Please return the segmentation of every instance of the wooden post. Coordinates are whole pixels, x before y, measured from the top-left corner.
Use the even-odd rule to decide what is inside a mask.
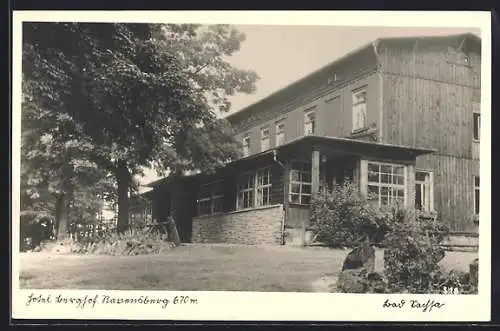
[[[283,188],[284,198],[283,202],[284,206],[284,218],[281,227],[281,244],[284,245],[286,244],[286,225],[288,221],[289,217],[290,203],[290,187],[289,182],[290,170],[290,162],[286,162],[285,164],[284,162],[283,173],[283,179],[284,177],[283,183],[284,187]]]
[[[413,208],[415,205],[415,165],[411,164],[407,166],[406,184],[405,191],[406,191],[405,206],[409,208]]]
[[[312,198],[314,198],[319,194],[320,186],[320,151],[315,148],[313,148],[311,159],[311,190]],[[303,219],[302,240],[303,245],[307,244],[306,243],[306,225]]]
[[[312,156],[311,178],[311,187],[312,195],[315,196],[319,192],[320,180],[320,154],[319,150],[313,149]]]
[[[359,169],[358,174],[359,174],[356,183],[357,184],[360,190],[360,192],[366,195],[368,194],[368,162],[365,160],[361,159],[358,163],[359,164],[358,169]]]

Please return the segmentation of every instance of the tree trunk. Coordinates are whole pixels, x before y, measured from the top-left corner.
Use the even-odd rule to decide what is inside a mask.
[[[56,235],[57,240],[62,240],[67,238],[68,232],[67,233],[68,227],[68,219],[66,195],[64,194],[59,194],[56,199],[56,212],[55,219],[57,232]]]
[[[130,179],[131,175],[124,161],[119,161],[118,163],[116,172],[118,189],[118,209],[117,232],[121,233],[127,230],[129,226],[129,199],[128,195],[130,183]]]
[[[169,217],[168,220],[168,228],[170,232],[170,236],[172,241],[176,247],[180,245],[181,243],[177,228],[176,223],[173,217]]]

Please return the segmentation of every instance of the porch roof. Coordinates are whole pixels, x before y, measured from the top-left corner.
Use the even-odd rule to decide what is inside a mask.
[[[367,141],[350,138],[312,135],[299,137],[284,144],[259,153],[254,154],[238,159],[227,164],[220,170],[231,168],[243,164],[256,163],[272,159],[276,160],[279,151],[284,151],[299,151],[312,150],[312,148],[318,148],[321,150],[327,150],[335,153],[342,154],[366,156],[385,156],[392,155],[396,159],[413,159],[420,155],[436,152],[436,149],[423,148]],[[167,185],[179,176],[168,176],[144,185],[147,187],[155,187]],[[192,178],[203,176],[203,172],[180,176],[183,178]]]
[[[330,136],[306,135],[295,139],[276,148],[279,150],[288,150],[311,149],[315,147],[319,149],[325,149],[339,154],[364,155],[368,156],[387,155],[392,155],[396,158],[406,159],[407,158],[414,158],[420,155],[433,153],[438,150],[428,148],[416,147],[393,144],[382,143],[374,141],[369,141],[351,138]]]

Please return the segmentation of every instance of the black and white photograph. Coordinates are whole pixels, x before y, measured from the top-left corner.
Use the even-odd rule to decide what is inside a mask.
[[[14,12],[13,59],[13,178],[12,260],[13,308],[19,318],[67,318],[154,319],[321,320],[488,320],[490,316],[490,106],[491,42],[488,12],[421,13],[331,12],[318,13],[256,12],[220,13],[123,12],[81,13]]]

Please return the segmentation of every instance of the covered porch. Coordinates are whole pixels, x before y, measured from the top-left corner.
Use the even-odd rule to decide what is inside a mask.
[[[285,144],[232,162],[212,174],[198,174],[189,176],[166,178],[149,185],[154,188],[151,194],[153,219],[160,220],[170,215],[175,218],[183,242],[266,244],[295,244],[302,245],[307,242],[306,233],[310,226],[309,204],[314,195],[349,180],[358,186],[362,192],[374,194],[381,205],[396,200],[408,206],[415,205],[415,162],[418,155],[434,152],[433,150],[390,145],[356,139],[307,135]]]
[[[373,196],[378,204],[387,204],[397,201],[405,206],[411,207],[415,205],[415,169],[416,157],[423,154],[435,152],[431,149],[384,144],[373,141],[348,138],[317,136],[305,136],[280,147],[277,151],[277,155],[284,165],[284,209],[285,215],[284,238],[283,243],[303,245],[308,242],[308,231],[310,227],[310,211],[309,204],[314,195],[323,190],[330,190],[336,185],[341,185],[348,180],[358,186],[361,192]]]

